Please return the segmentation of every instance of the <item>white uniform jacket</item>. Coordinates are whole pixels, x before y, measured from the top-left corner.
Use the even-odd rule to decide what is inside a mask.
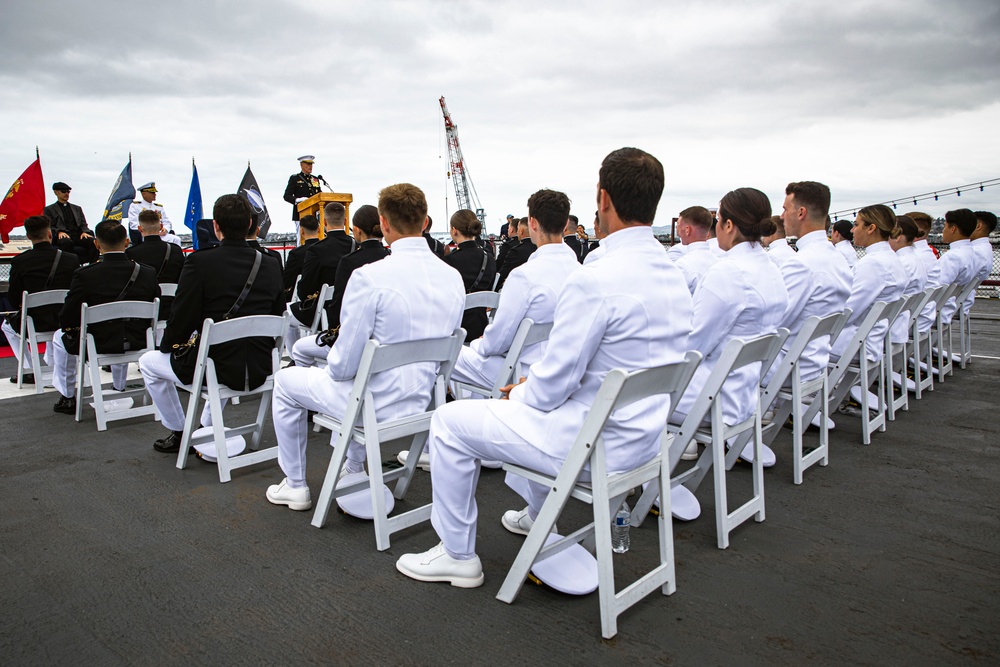
[[[902,296],[907,277],[903,266],[887,241],[880,241],[867,247],[865,256],[858,260],[855,268],[852,292],[845,306],[853,311],[851,317],[832,346],[831,355],[837,358],[841,356],[871,307],[876,301],[893,302]],[[867,360],[874,362],[881,356],[885,333],[888,329],[888,319],[879,321],[871,331],[866,340]]]
[[[726,257],[726,251],[722,249],[719,245],[718,239],[714,237],[712,238],[708,238],[706,242],[711,250],[716,256],[721,257]]]
[[[925,238],[914,241],[913,247],[917,257],[924,266],[927,277],[925,288],[937,285],[937,280],[940,270],[937,257]],[[925,305],[918,319],[918,326],[921,333],[928,331],[933,323],[937,305],[932,301]]]
[[[704,358],[676,410],[686,416],[702,391],[726,344],[734,338],[749,339],[776,331],[788,306],[788,294],[777,266],[767,258],[765,250],[758,244],[743,242],[734,246],[709,270],[694,296],[694,316],[690,347],[702,353]],[[756,407],[761,371],[759,363],[749,365],[730,374],[724,384],[721,395],[724,422],[734,424],[747,419]]]
[[[974,249],[969,239],[961,239],[949,244],[949,250],[943,254],[937,262],[938,273],[934,278],[928,282],[928,286],[938,286],[956,283],[964,286],[976,278],[977,264],[978,260]],[[945,305],[942,309],[942,317],[944,322],[950,321],[957,309],[954,296]],[[920,318],[918,326],[922,332],[930,328],[933,322],[933,312],[929,312],[925,309]]]
[[[689,248],[682,257],[676,259],[676,264],[684,274],[689,292],[693,295],[707,272],[721,258],[712,252],[707,242],[693,242],[684,247]]]
[[[603,244],[591,250],[590,250],[584,258],[583,264],[589,264],[596,261],[602,257],[604,253]]]
[[[619,230],[602,240],[604,255],[600,261],[583,267],[568,278],[558,299],[552,333],[543,358],[532,366],[526,381],[511,392],[510,401],[487,401],[490,410],[512,430],[550,456],[565,459],[607,372],[613,369],[635,370],[676,362],[684,358],[691,329],[692,303],[681,273],[670,260],[648,226],[634,226]],[[661,397],[651,397],[613,414],[604,431],[608,470],[613,472],[629,469],[650,459],[660,449],[659,437],[670,405]]]
[[[787,239],[783,238],[773,240],[766,250],[768,258],[780,267],[785,261],[796,256],[796,252],[788,243]]]
[[[690,249],[690,244],[686,245],[680,243],[676,243],[668,248],[667,249],[667,254],[670,259],[675,262],[687,254]]]
[[[993,249],[988,237],[982,237],[969,242],[978,260],[977,270],[974,279],[978,281],[982,281],[988,279],[993,267]],[[965,313],[969,312],[975,300],[975,290],[967,297],[964,307]]]
[[[834,245],[834,246],[846,260],[850,269],[854,271],[858,260],[858,255],[851,241],[842,240]]]
[[[138,217],[140,212],[144,210],[153,210],[160,214],[161,222],[163,226],[168,232],[173,233],[172,225],[163,208],[160,204],[154,202],[152,203],[141,200],[131,202],[128,213],[129,229],[138,230]]]
[[[919,292],[923,292],[927,285],[927,274],[925,266],[918,256],[915,249],[911,246],[904,246],[899,249],[896,254],[904,268],[907,278],[902,295],[907,297]],[[909,339],[908,333],[911,320],[908,313],[901,313],[892,326],[891,332],[893,342],[901,343]]]

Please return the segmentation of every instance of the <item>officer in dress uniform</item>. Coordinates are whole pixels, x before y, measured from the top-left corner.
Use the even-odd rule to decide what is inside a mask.
[[[142,243],[142,236],[139,226],[138,215],[143,210],[152,210],[158,213],[162,224],[167,234],[163,239],[179,245],[180,241],[173,233],[172,225],[162,206],[154,201],[157,190],[155,182],[149,182],[139,188],[141,199],[133,201],[130,206],[128,213],[130,242],[133,246]]]
[[[290,176],[283,196],[283,200],[293,205],[292,219],[296,224],[296,232],[298,233],[299,212],[297,207],[300,202],[320,192],[321,177],[312,176],[315,157],[311,155],[305,155],[298,158],[300,165],[300,172]]]

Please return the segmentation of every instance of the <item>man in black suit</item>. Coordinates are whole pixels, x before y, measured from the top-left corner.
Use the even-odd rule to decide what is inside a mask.
[[[501,289],[507,277],[511,271],[527,262],[530,256],[538,247],[531,240],[529,236],[529,227],[527,218],[520,218],[517,229],[519,241],[517,245],[512,248],[506,253],[503,264],[499,271],[499,280],[497,286],[498,291]]]
[[[61,329],[53,338],[54,362],[53,383],[61,396],[53,411],[71,415],[75,414],[76,354],[78,350],[81,307],[84,303],[93,306],[122,300],[141,301],[154,301],[160,294],[154,269],[128,259],[125,252],[129,239],[128,230],[117,221],[106,220],[96,225],[96,246],[101,255],[101,262],[79,268],[73,275],[67,296],[59,315]],[[125,319],[96,324],[87,329],[94,337],[98,353],[120,353],[145,348],[147,321]],[[128,364],[112,365],[113,386],[120,391],[124,390]]]
[[[82,208],[68,202],[71,189],[65,182],[56,182],[52,186],[57,202],[45,207],[43,214],[49,218],[54,232],[54,240],[56,245],[63,250],[77,254],[81,263],[95,262],[99,254],[94,245],[94,236],[87,224]]]
[[[291,300],[296,281],[302,272],[305,257],[308,247],[318,242],[318,219],[314,216],[308,215],[300,218],[300,233],[303,239],[302,245],[293,249],[288,253],[282,276],[284,294],[286,302]]]
[[[323,284],[335,285],[337,266],[342,258],[356,249],[358,243],[344,231],[346,210],[342,203],[332,202],[327,204],[324,210],[326,237],[317,243],[311,245],[307,248],[297,292],[300,301],[290,305],[291,312],[299,322],[306,326],[311,325],[315,312],[315,301]]]
[[[585,248],[577,235],[577,228],[579,224],[577,216],[573,215],[569,215],[564,233],[563,241],[573,250],[578,262],[583,263],[585,252]]]
[[[283,196],[283,200],[293,205],[292,221],[299,223],[298,203],[320,192],[320,179],[312,175],[315,157],[311,155],[304,155],[299,158],[300,166],[300,172],[290,176]],[[300,225],[296,224],[296,231]]]
[[[25,234],[32,243],[32,249],[15,256],[11,262],[8,297],[14,309],[21,309],[23,292],[33,293],[48,290],[69,288],[73,273],[80,265],[76,255],[53,247],[49,218],[43,215],[28,217],[24,223]],[[59,327],[59,304],[32,309],[30,313],[37,332],[52,332]],[[17,357],[20,345],[20,319],[25,314],[20,311],[14,317],[6,319],[1,328]],[[24,373],[22,382],[34,384],[33,373]],[[27,370],[31,369],[30,360],[17,358]],[[46,354],[47,359],[51,364],[51,354]],[[16,374],[10,381],[16,382]]]
[[[158,284],[169,283],[177,283],[185,260],[183,251],[173,243],[165,242],[160,234],[163,227],[159,216],[152,210],[144,210],[139,213],[138,221],[142,242],[138,245],[129,247],[125,254],[131,259],[154,269]],[[159,313],[159,319],[168,320],[173,297],[161,297]]]
[[[166,329],[158,350],[148,352],[141,357],[139,367],[151,396],[169,433],[154,444],[155,450],[168,453],[178,451],[184,427],[184,412],[174,386],[175,382],[189,383],[193,380],[194,367],[172,353],[189,341],[196,330],[200,331],[206,318],[221,321],[231,312],[250,276],[257,256],[261,255],[261,262],[251,288],[241,306],[232,316],[281,315],[284,309],[281,285],[281,268],[277,261],[250,248],[245,238],[253,216],[250,206],[242,196],[233,194],[220,196],[213,208],[214,228],[221,241],[221,246],[191,254],[186,260],[179,279],[177,292]],[[253,337],[214,346],[209,353],[215,364],[220,382],[232,388],[243,389],[248,381],[251,388],[259,387],[271,372],[271,352],[274,339]],[[206,405],[201,422],[204,427],[211,424]],[[186,357],[197,353],[192,349]]]

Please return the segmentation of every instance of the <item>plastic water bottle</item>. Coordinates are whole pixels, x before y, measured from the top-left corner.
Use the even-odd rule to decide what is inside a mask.
[[[629,527],[630,529],[630,510],[626,501],[621,507],[613,519],[611,534],[612,549],[616,553],[624,553],[628,551],[630,546]]]

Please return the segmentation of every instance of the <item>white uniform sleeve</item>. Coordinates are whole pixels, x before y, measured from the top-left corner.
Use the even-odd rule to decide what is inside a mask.
[[[845,307],[852,310],[850,321],[846,324],[855,325],[861,322],[883,287],[880,277],[877,263],[860,261],[856,264],[852,290]]]
[[[694,296],[693,303],[692,333],[689,338],[689,346],[699,351],[706,357],[716,348],[732,328],[743,308],[742,294],[732,295],[733,290],[738,288],[731,281],[731,276],[725,270],[710,270],[702,280]]]
[[[802,261],[797,258],[790,258],[779,266],[789,298],[788,306],[779,326],[795,330],[790,326],[798,320],[801,313],[807,304],[811,295],[811,282],[812,274]]]
[[[341,308],[342,318],[338,338],[328,354],[327,371],[335,381],[352,380],[356,375],[365,346],[373,335],[378,301],[378,294],[367,275],[359,269],[353,273],[345,291]]]
[[[138,216],[142,209],[141,205],[134,202],[128,202],[128,224],[130,229],[138,229]],[[123,204],[124,207],[127,204]]]
[[[527,311],[530,301],[530,283],[520,270],[514,270],[509,275],[500,294],[500,298],[494,321],[486,327],[482,339],[471,343],[471,347],[480,355],[487,357],[506,354],[509,350],[514,336]]]
[[[158,211],[161,215],[161,222],[164,228],[171,232],[173,232],[171,223],[164,209],[161,206]]]

